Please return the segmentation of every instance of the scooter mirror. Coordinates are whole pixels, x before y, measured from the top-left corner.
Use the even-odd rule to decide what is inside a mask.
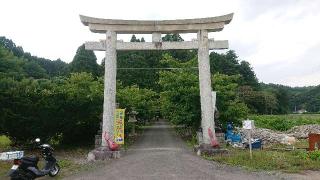
[[[40,138],[36,138],[35,141],[35,142],[40,143]]]

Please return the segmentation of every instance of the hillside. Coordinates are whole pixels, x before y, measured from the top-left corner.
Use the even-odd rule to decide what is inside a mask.
[[[0,36],[0,46],[10,51],[12,54],[14,56],[25,62],[27,64],[32,64],[31,67],[39,66],[40,67],[35,67],[40,71],[44,71],[40,73],[43,73],[35,77],[36,78],[54,77],[54,76],[65,75],[67,72],[67,68],[68,64],[63,61],[59,59],[55,60],[52,60],[35,56],[31,55],[32,54],[28,52],[24,52],[23,48],[20,46],[16,46],[16,44],[11,40],[3,36]]]
[[[289,97],[288,100],[289,112],[293,112],[304,109],[308,112],[320,112],[320,85],[316,86],[298,87],[293,87],[275,84],[269,84],[261,83],[261,88],[268,91],[281,90],[285,91],[288,97]]]

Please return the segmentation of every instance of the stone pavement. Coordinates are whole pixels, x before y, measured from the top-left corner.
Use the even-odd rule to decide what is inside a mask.
[[[116,179],[125,180],[137,179],[142,180],[148,179],[171,180],[207,179],[232,180],[246,179],[244,180],[269,179],[301,179],[301,176],[297,177],[291,177],[281,174],[274,174],[262,172],[249,172],[239,168],[231,167],[214,162],[205,160],[193,153],[178,136],[174,135],[174,130],[165,122],[158,122],[146,129],[143,135],[128,151],[125,155],[119,159],[111,160],[102,168],[80,173],[74,176],[65,178],[68,179],[101,179],[105,180],[109,179],[118,180]]]

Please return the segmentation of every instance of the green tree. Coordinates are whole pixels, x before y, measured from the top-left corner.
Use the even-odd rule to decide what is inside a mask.
[[[91,142],[93,142],[94,136],[98,129],[101,118],[103,103],[103,80],[100,78],[96,80],[94,78],[91,74],[85,73],[76,73],[71,75],[71,77],[62,82],[60,86],[57,86],[56,91],[56,102],[59,102],[58,106],[62,107],[58,109],[57,108],[56,113],[60,116],[61,120],[59,123],[60,128],[59,131],[63,138],[62,142],[65,144],[81,144]]]
[[[74,56],[73,60],[70,64],[70,72],[84,72],[91,73],[95,76],[99,76],[101,72],[100,71],[99,65],[97,63],[97,59],[93,51],[91,50],[87,50],[86,51],[85,46],[83,43],[78,49],[75,56]]]
[[[163,115],[173,123],[178,124],[182,124],[191,127],[195,130],[199,128],[201,120],[201,113],[199,87],[198,71],[193,69],[188,69],[188,67],[192,67],[198,62],[194,59],[184,63],[178,62],[169,55],[165,55],[160,62],[166,66],[181,68],[187,68],[185,69],[180,69],[169,71],[160,71],[160,76],[159,83],[161,87],[160,101]],[[220,122],[224,124],[228,121],[232,121],[239,124],[239,120],[246,117],[249,111],[248,107],[241,101],[237,93],[238,83],[241,76],[237,75],[230,76],[217,73],[212,78],[214,83],[212,85],[214,90],[217,91],[217,105],[220,115]]]
[[[47,77],[46,71],[38,64],[34,62],[26,62],[23,67],[24,70],[28,76],[36,78],[36,79],[45,78]]]
[[[9,51],[0,45],[0,77],[9,77],[17,79],[20,79],[26,75],[24,70],[23,69],[23,65],[24,63],[18,58],[14,56],[12,52]]]
[[[241,75],[239,85],[242,86],[246,85],[250,86],[256,90],[260,89],[259,88],[259,84],[255,74],[250,65],[248,62],[244,61],[239,62],[238,56],[236,54],[233,50],[229,50],[227,53],[223,54],[219,54],[215,52],[211,52],[209,58],[210,56],[210,67],[211,73],[220,73],[228,75],[235,75],[239,74]]]
[[[277,113],[282,114],[287,114],[289,111],[289,99],[288,92],[284,89],[281,88],[279,89],[275,92],[278,102],[278,106]]]
[[[16,46],[14,42],[12,40],[5,38],[7,37],[1,36],[0,37],[0,45],[9,50],[16,56],[18,57],[22,57],[24,53],[23,48],[19,46]]]
[[[179,41],[177,42],[181,41],[185,41],[183,39],[179,34],[175,33],[173,34],[166,34],[163,38],[162,36],[162,41],[167,41],[171,42],[174,41]]]
[[[130,42],[140,42],[140,39],[136,38],[136,36],[134,35],[132,35]]]
[[[164,53],[162,54],[168,54],[174,58],[178,61],[182,61],[183,62],[188,61],[196,57],[197,53],[196,54],[196,50],[167,50],[162,52]],[[162,41],[165,42],[173,42],[175,41],[180,42],[185,40],[180,36],[181,35],[174,33],[176,34],[166,34],[163,38],[162,36]]]
[[[138,117],[141,121],[145,121],[150,120],[155,116],[155,112],[157,111],[158,101],[158,94],[155,92],[151,90],[143,88],[140,88],[136,85],[124,87],[122,86],[121,82],[118,82],[117,93],[117,101],[122,108],[126,108],[126,111],[129,112],[133,111],[133,110],[138,112],[137,119]]]
[[[238,91],[241,101],[242,101],[247,104],[251,111],[251,113],[266,114],[272,114],[277,111],[278,107],[278,100],[275,93],[272,91],[265,90],[263,91],[256,91],[250,86],[241,86]]]
[[[3,48],[1,44],[0,46],[0,73],[2,77],[12,77],[16,79],[20,79],[23,77],[32,77],[36,79],[42,78],[46,78],[47,76],[46,71],[38,64],[33,61],[28,61],[22,58],[23,57],[18,57],[14,56],[14,54],[7,49]]]
[[[156,68],[160,66],[159,63],[162,56],[160,51],[119,51],[117,57],[118,64],[117,79],[121,81],[124,86],[129,86],[136,85],[142,88],[147,88],[159,92],[159,87],[157,83],[159,78],[158,71]]]
[[[242,81],[241,85],[247,85],[253,87],[254,89],[258,89],[259,87],[258,79],[257,79],[255,74],[249,62],[245,61],[241,61],[240,64],[239,70],[239,74],[241,74],[243,83]]]
[[[263,94],[265,103],[265,114],[273,114],[273,111],[276,110],[278,105],[278,101],[274,93],[269,92],[265,92],[264,90]]]
[[[160,77],[159,84],[161,85],[162,91],[160,94],[161,111],[165,118],[166,118],[175,124],[185,125],[191,127],[195,130],[199,128],[201,120],[201,115],[200,100],[198,82],[198,76],[194,73],[184,71],[180,71],[160,71]]]
[[[212,85],[213,89],[217,92],[217,107],[219,111],[220,115],[220,121],[225,128],[225,126],[228,121],[232,122],[235,124],[240,124],[240,120],[246,118],[249,112],[249,109],[246,104],[242,101],[237,92],[237,91],[239,87],[238,81],[239,83],[241,76],[239,75],[233,75],[229,76],[224,74],[217,73],[213,75],[212,80],[213,78]]]

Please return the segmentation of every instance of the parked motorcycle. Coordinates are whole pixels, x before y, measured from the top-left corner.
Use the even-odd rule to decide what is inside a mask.
[[[20,159],[16,159],[13,161],[13,165],[8,174],[11,179],[12,180],[31,180],[48,175],[52,177],[56,176],[59,172],[60,171],[60,167],[57,162],[57,161],[53,155],[53,153],[54,149],[48,144],[40,144],[40,140],[38,137],[35,141],[37,145],[36,144],[36,148],[40,149],[41,153],[41,155],[45,160],[46,162],[44,168],[40,170],[38,166],[39,157],[35,156],[27,157],[23,157]]]

